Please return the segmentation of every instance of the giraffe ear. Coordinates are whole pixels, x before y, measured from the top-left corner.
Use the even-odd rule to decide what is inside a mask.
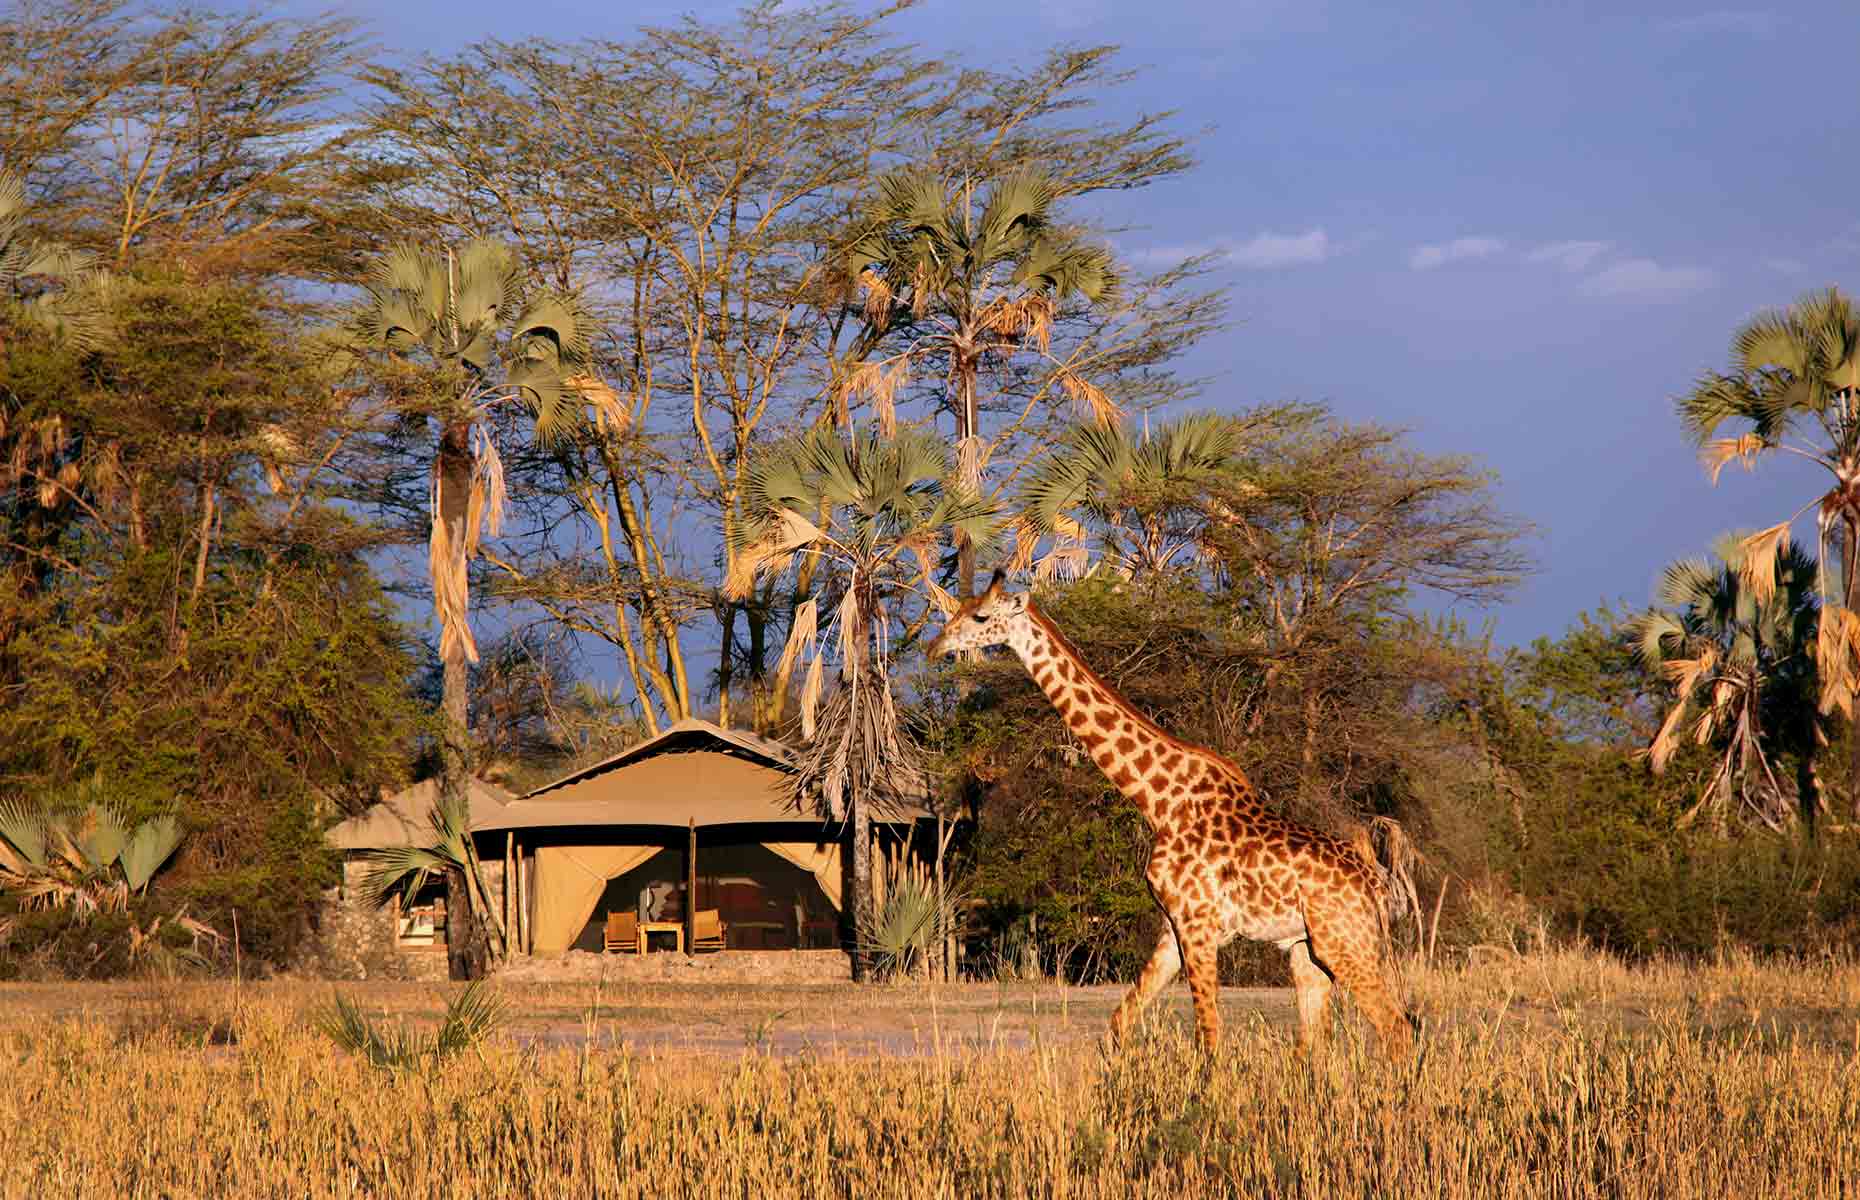
[[[1005,579],[1005,571],[998,567],[993,573],[989,584],[984,594],[988,598],[992,599],[999,596]]]

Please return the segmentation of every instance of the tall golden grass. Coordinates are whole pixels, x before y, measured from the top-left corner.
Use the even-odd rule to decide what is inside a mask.
[[[303,1017],[328,991],[286,986],[199,989],[11,1023],[0,1035],[0,1128],[6,1136],[0,1196],[472,1197],[1097,1197],[1206,1195],[1329,1197],[1829,1197],[1860,1194],[1860,971],[1832,964],[1786,968],[1743,963],[1639,971],[1567,954],[1416,975],[1409,982],[1427,1026],[1421,1058],[1400,1068],[1381,1063],[1348,1021],[1333,1052],[1315,1064],[1299,1059],[1287,1030],[1258,1017],[1231,1021],[1222,1054],[1206,1065],[1197,1060],[1180,1005],[1151,1024],[1123,1054],[1107,1058],[1094,1036],[1103,1012],[1093,993],[1074,1014],[1031,1022],[1025,1048],[955,1048],[934,1038],[914,1055],[764,1054],[753,1036],[732,1054],[613,1050],[496,1037],[430,1076],[383,1072],[336,1050]],[[685,984],[692,1011],[743,1011],[792,999],[803,1022],[858,1003],[855,993],[765,989],[718,999]],[[912,991],[880,988],[868,1008],[900,1023],[931,1020]],[[594,1021],[625,1034],[629,998],[576,993]],[[639,999],[664,1007],[677,994],[662,987]],[[951,1004],[986,989],[935,991]]]

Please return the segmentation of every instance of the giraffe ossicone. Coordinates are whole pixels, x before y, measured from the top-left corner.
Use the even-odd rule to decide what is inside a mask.
[[[1006,592],[999,570],[985,592],[963,603],[929,647],[933,657],[1000,646],[1013,651],[1108,780],[1143,813],[1155,836],[1146,881],[1168,921],[1154,953],[1112,1018],[1111,1035],[1120,1042],[1137,1016],[1180,971],[1187,974],[1201,1047],[1212,1054],[1219,1041],[1218,948],[1239,937],[1275,943],[1288,952],[1297,995],[1301,1043],[1310,1051],[1321,1045],[1327,1028],[1327,1005],[1333,981],[1349,989],[1391,1056],[1406,1056],[1412,1036],[1388,951],[1390,884],[1368,847],[1292,821],[1267,809],[1239,767],[1210,749],[1177,740],[1140,712],[1081,660],[1076,647],[1021,593]]]

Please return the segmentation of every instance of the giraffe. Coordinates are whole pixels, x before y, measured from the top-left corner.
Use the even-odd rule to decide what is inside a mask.
[[[1211,750],[1177,740],[1143,715],[1080,659],[1078,649],[1021,593],[1004,593],[999,570],[984,593],[963,603],[929,647],[932,657],[1004,645],[1014,652],[1105,776],[1141,811],[1155,835],[1146,881],[1168,921],[1139,980],[1114,1011],[1109,1034],[1117,1045],[1146,1006],[1184,969],[1193,999],[1198,1042],[1211,1055],[1219,1044],[1217,952],[1237,936],[1275,943],[1289,954],[1296,995],[1302,1048],[1312,1054],[1323,1046],[1332,980],[1347,988],[1375,1027],[1383,1050],[1392,1057],[1406,1057],[1412,1033],[1394,979],[1386,973],[1390,888],[1365,836],[1352,843],[1269,812],[1239,768]]]

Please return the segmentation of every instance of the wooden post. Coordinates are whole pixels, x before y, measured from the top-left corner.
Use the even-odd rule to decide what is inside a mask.
[[[938,931],[937,959],[934,977],[946,982],[949,976],[948,941],[945,920],[946,906],[943,853],[944,849],[944,812],[939,798],[936,809],[935,896],[938,916],[934,929]]]
[[[521,928],[519,943],[526,955],[534,953],[531,935],[528,895],[529,886],[522,853],[519,846],[516,857],[517,885],[516,905],[517,909],[517,919]]]
[[[697,838],[694,818],[690,818],[687,853],[687,891],[685,907],[685,948],[687,955],[694,955],[697,872],[696,866],[697,852]]]
[[[504,867],[501,892],[502,921],[505,932],[505,954],[507,959],[517,953],[521,943],[518,937],[514,917],[514,831],[507,831],[504,858]]]

